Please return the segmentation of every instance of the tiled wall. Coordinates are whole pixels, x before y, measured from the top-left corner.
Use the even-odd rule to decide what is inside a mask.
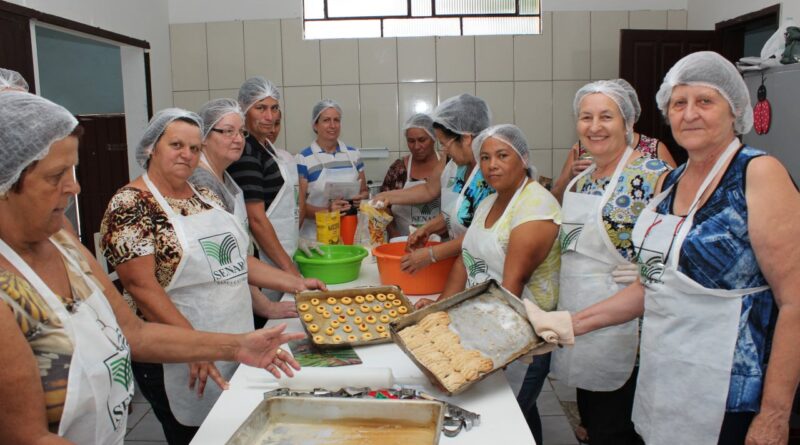
[[[420,107],[429,111],[444,99],[465,91],[486,99],[493,111],[494,123],[512,122],[521,127],[528,137],[531,148],[531,159],[542,175],[551,176],[558,172],[575,138],[571,106],[574,93],[587,81],[616,77],[618,72],[619,29],[686,29],[687,17],[685,10],[666,11],[556,12],[543,14],[543,34],[538,36],[457,37],[302,41],[300,19],[221,22],[170,25],[174,105],[195,110],[210,98],[235,97],[239,86],[248,77],[260,74],[282,86],[284,118],[279,144],[294,152],[306,147],[313,138],[310,123],[312,105],[321,98],[328,97],[338,100],[344,109],[342,139],[348,144],[360,147],[389,147],[390,159],[367,160],[367,178],[379,180],[393,160],[407,152],[400,130],[404,121]]]

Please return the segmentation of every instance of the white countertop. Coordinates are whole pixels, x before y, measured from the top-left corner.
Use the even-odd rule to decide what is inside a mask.
[[[480,444],[495,443],[520,445],[535,443],[503,372],[498,371],[457,396],[447,397],[428,382],[424,375],[394,343],[356,347],[357,353],[363,363],[345,368],[391,368],[396,382],[425,382],[421,385],[409,385],[425,391],[441,400],[445,400],[481,415],[481,425],[469,431],[463,431],[452,439],[441,434],[440,444]],[[223,392],[192,441],[192,445],[209,444],[217,445],[225,443],[263,398],[263,392],[277,387],[277,380],[266,371],[241,365],[230,382],[230,389]],[[377,268],[373,257],[369,256],[363,262],[359,279],[345,284],[330,286],[333,290],[380,284]],[[302,328],[299,319],[269,321],[268,326],[286,322],[288,332],[301,332]],[[310,368],[315,373],[320,373],[323,368]],[[293,297],[287,294],[284,299]],[[284,349],[290,350],[285,344]]]

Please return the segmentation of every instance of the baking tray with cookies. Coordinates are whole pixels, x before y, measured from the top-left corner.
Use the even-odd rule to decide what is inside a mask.
[[[465,290],[449,298],[430,305],[390,324],[392,338],[430,380],[448,395],[458,394],[537,347],[544,342],[533,330],[521,300],[503,288],[494,279]]]
[[[411,313],[413,306],[398,286],[370,286],[332,291],[317,291],[303,292],[296,295],[295,300],[297,309],[302,325],[316,347],[323,348],[334,348],[391,342],[389,323]]]

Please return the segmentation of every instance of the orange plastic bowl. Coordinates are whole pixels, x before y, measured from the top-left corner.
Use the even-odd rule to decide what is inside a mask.
[[[453,264],[458,257],[451,257],[432,264],[412,274],[405,273],[401,269],[401,259],[406,253],[405,248],[406,242],[395,242],[381,245],[373,249],[373,254],[377,259],[377,263],[382,285],[398,285],[406,295],[428,295],[442,292]],[[427,247],[439,244],[435,242],[428,242]]]

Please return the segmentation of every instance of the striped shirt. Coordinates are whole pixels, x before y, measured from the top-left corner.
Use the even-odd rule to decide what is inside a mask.
[[[323,168],[334,169],[352,168],[351,161],[355,165],[358,172],[364,171],[364,165],[361,159],[359,150],[353,147],[347,146],[348,153],[341,151],[337,145],[336,151],[331,154],[327,153],[322,150],[315,150],[308,146],[296,155],[299,177],[305,179],[310,183],[316,181],[319,177]]]
[[[278,165],[274,158],[270,148],[265,149],[252,134],[246,140],[242,156],[228,167],[227,171],[242,190],[245,202],[254,202],[263,201],[266,209],[270,206],[284,184],[284,180],[282,176]]]

